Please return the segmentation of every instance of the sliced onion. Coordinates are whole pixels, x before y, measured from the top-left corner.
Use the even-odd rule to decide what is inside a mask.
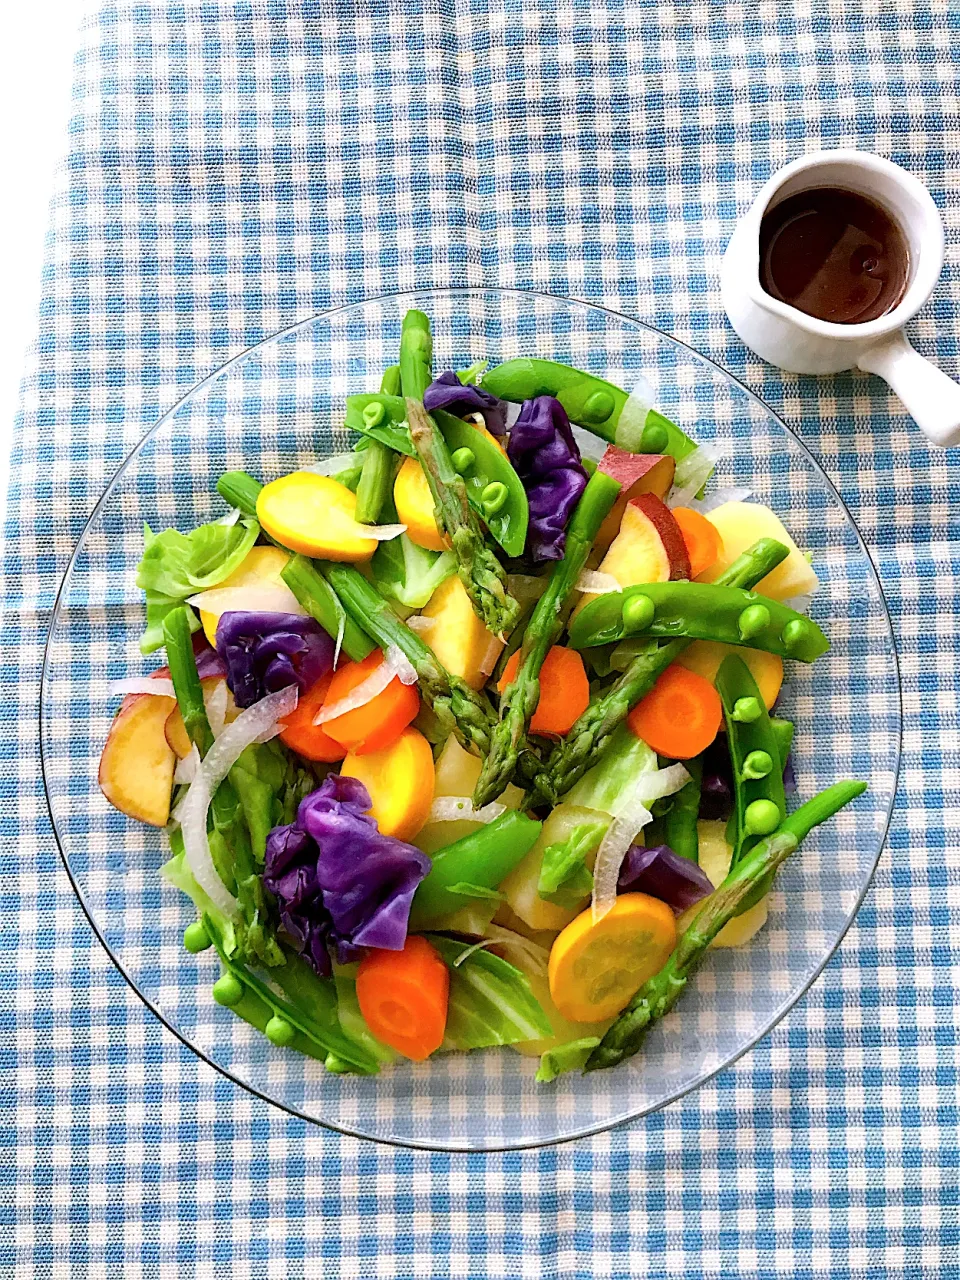
[[[676,763],[665,768],[641,773],[637,778],[631,793],[630,799],[639,801],[642,805],[649,805],[654,801],[676,793],[690,781],[690,774],[682,764]]]
[[[362,454],[351,451],[347,453],[335,454],[318,462],[305,466],[301,470],[320,475],[332,477],[345,470],[361,465],[363,458]]]
[[[636,375],[634,388],[630,393],[618,419],[615,431],[614,443],[620,448],[632,452],[639,452],[649,411],[653,406],[654,396],[651,384],[641,375]]]
[[[487,938],[468,946],[456,957],[452,963],[452,967],[457,968],[474,953],[489,946],[493,943],[492,939]]]
[[[217,525],[230,527],[236,524],[241,516],[241,512],[239,508],[233,507],[222,517],[216,521]]]
[[[213,863],[207,833],[207,816],[212,796],[246,747],[261,739],[264,734],[277,732],[279,720],[291,713],[296,707],[298,691],[295,685],[269,695],[245,710],[228,726],[214,743],[201,763],[183,802],[177,809],[183,838],[186,862],[197,882],[215,904],[228,915],[232,915],[238,904],[223,884]]]
[[[784,605],[798,613],[804,614],[808,614],[812,601],[812,594],[808,593],[789,598],[782,602]]]
[[[486,429],[486,420],[483,414],[478,411],[464,414],[463,420],[479,428]]]
[[[478,664],[479,671],[485,676],[489,677],[493,672],[500,655],[504,647],[504,641],[499,637],[491,633],[486,649]]]
[[[436,619],[432,617],[426,617],[422,615],[413,615],[406,620],[407,628],[424,637],[432,630],[436,623]]]
[[[598,462],[602,459],[607,447],[607,442],[581,426],[571,424],[571,429],[578,448],[581,458],[586,458]]]
[[[345,531],[350,536],[378,541],[391,541],[406,532],[407,528],[406,524],[370,525],[355,522],[352,527]]]
[[[302,607],[294,594],[285,583],[262,582],[245,586],[213,588],[190,597],[187,603],[218,616],[227,612],[253,612],[284,613],[307,617],[307,611]]]
[[[605,594],[613,592],[622,592],[623,588],[617,579],[609,573],[585,569],[580,575],[576,583],[576,589],[585,594]]]
[[[228,704],[228,692],[226,680],[218,680],[209,689],[204,691],[204,701],[208,719],[214,738],[218,738],[225,727]]]
[[[506,811],[506,806],[496,801],[491,802],[479,809],[474,808],[471,798],[466,796],[444,796],[434,798],[426,822],[473,821],[485,824],[492,822]]]
[[[745,487],[728,487],[718,489],[707,495],[702,500],[691,499],[689,505],[704,515],[730,502],[746,502],[753,498],[753,491]]]
[[[341,608],[338,624],[338,628],[333,659],[333,671],[337,669],[345,632],[346,614]]]
[[[635,796],[612,821],[599,847],[594,868],[594,882],[592,896],[592,920],[597,924],[609,911],[615,903],[620,869],[627,852],[644,826],[652,820],[653,815]]]
[[[346,695],[332,703],[323,705],[314,720],[314,724],[321,725],[366,705],[387,688],[394,678],[399,678],[402,684],[411,685],[417,681],[417,672],[396,645],[390,645],[387,650],[382,661],[372,673]]]
[[[719,451],[713,445],[701,445],[677,464],[673,485],[667,500],[668,507],[688,506],[713,472],[719,456]]]
[[[192,783],[196,776],[197,771],[200,765],[200,757],[196,744],[193,744],[189,755],[182,759],[178,760],[174,775],[174,782],[179,785]]]
[[[111,682],[108,688],[109,695],[124,694],[145,694],[154,696],[175,697],[175,690],[172,682],[169,678],[159,677],[132,677]]]
[[[527,938],[513,931],[490,923],[486,931],[487,940],[501,948],[516,967],[540,975],[546,975],[550,955],[547,949]]]
[[[522,403],[518,403],[510,401],[505,401],[506,408],[505,419],[505,426],[508,431],[513,427],[519,417],[522,410]]]

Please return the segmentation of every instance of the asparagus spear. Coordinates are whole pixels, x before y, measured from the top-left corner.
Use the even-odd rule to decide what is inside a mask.
[[[355,511],[356,519],[362,523],[375,524],[380,520],[383,508],[390,498],[395,471],[396,453],[380,441],[371,438],[363,456],[363,462],[356,490],[357,501]],[[397,395],[400,388],[400,370],[398,365],[393,365],[385,371],[381,381],[381,393]]]
[[[239,952],[242,957],[276,966],[284,962],[282,953],[268,926],[266,902],[241,801],[230,772],[212,796],[209,813],[211,858],[228,891],[235,893],[240,909],[240,919],[234,922]],[[214,742],[203,699],[203,692],[196,666],[186,609],[182,605],[166,614],[163,625],[168,664],[178,703],[188,734],[203,758]]]
[[[333,589],[350,619],[360,626],[383,648],[393,644],[401,650],[417,671],[421,696],[438,718],[446,733],[453,731],[467,748],[476,747],[482,754],[488,750],[494,718],[492,709],[484,696],[475,692],[463,680],[447,671],[424,641],[401,621],[380,594],[352,565],[327,562],[314,562],[297,555],[283,572],[283,577],[305,609],[312,613],[314,593],[319,583],[325,589]],[[325,576],[319,576],[317,565]]]
[[[564,608],[575,588],[601,524],[617,499],[621,485],[609,475],[599,471],[590,478],[567,527],[564,556],[554,564],[545,592],[538,601],[523,636],[517,673],[501,699],[499,721],[492,734],[491,744],[474,792],[474,805],[481,807],[498,796],[510,782],[520,753],[525,747],[527,728],[540,696],[539,673],[548,652],[558,639],[564,624]]]
[[[478,616],[491,631],[498,635],[510,631],[519,614],[519,604],[506,590],[506,575],[497,557],[487,543],[478,518],[470,506],[463,477],[456,471],[444,438],[422,406],[423,395],[431,381],[432,338],[428,319],[422,312],[411,310],[405,314],[401,333],[400,366],[402,390],[407,402],[407,414],[411,437],[434,499],[437,523],[448,535],[457,558],[459,576]]]
[[[607,692],[593,700],[563,740],[554,749],[534,784],[535,800],[554,803],[557,797],[568,791],[598,759],[614,730],[625,718],[631,709],[653,686],[657,679],[692,641],[679,638],[658,646],[652,641],[649,648],[638,654]],[[762,538],[739,556],[717,580],[718,584],[752,588],[786,557],[789,548],[773,539]]]
[[[585,1071],[591,1071],[616,1065],[639,1050],[645,1030],[673,1007],[712,940],[733,916],[757,883],[772,874],[814,827],[824,822],[867,789],[861,781],[845,781],[833,785],[808,801],[785,819],[776,832],[762,840],[744,857],[703,905],[681,935],[674,951],[664,967],[643,985],[604,1036],[587,1060]]]

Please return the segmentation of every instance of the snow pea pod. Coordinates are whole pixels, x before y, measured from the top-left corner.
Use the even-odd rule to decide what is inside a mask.
[[[732,586],[677,581],[635,585],[620,592],[609,592],[594,599],[579,612],[570,629],[570,647],[582,649],[619,641],[626,636],[641,635],[669,639],[679,637],[717,641],[757,649],[811,663],[829,648],[829,642],[816,622],[781,603],[748,590]]]
[[[482,377],[483,389],[505,400],[519,403],[541,395],[549,395],[558,399],[572,421],[625,450],[633,452],[668,454],[679,460],[693,452],[698,445],[669,419],[615,385],[579,369],[561,363],[540,359],[518,358],[496,366]]]
[[[445,439],[456,469],[463,477],[471,506],[481,515],[494,538],[511,557],[522,555],[526,539],[529,515],[527,495],[520,477],[502,451],[487,434],[481,432],[473,424],[441,410],[434,410],[433,416]]]
[[[202,923],[219,956],[224,972],[213,986],[214,999],[263,1032],[270,1041],[323,1061],[332,1055],[334,1060],[349,1063],[349,1069],[360,1074],[376,1074],[380,1065],[366,1050],[345,1036],[338,1022],[335,989],[331,980],[321,979],[308,970],[313,982],[305,993],[311,998],[301,1003],[299,989],[289,990],[286,981],[282,984],[290,999],[283,999],[245,966],[226,955],[221,934],[211,915],[203,914]],[[308,968],[299,957],[288,955],[287,964],[272,972],[271,978],[289,980]]]
[[[406,403],[402,396],[379,392],[349,395],[346,400],[345,425],[407,456],[417,456],[411,439],[407,422]]]
[[[732,849],[731,868],[763,837],[776,830],[786,815],[786,809],[778,735],[774,730],[759,690],[746,664],[736,655],[730,655],[720,664],[715,683],[723,706],[733,777],[735,807],[730,830]]]

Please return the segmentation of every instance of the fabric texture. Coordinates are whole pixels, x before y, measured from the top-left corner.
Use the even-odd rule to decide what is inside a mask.
[[[0,1273],[11,1276],[540,1277],[959,1277],[957,1016],[960,993],[957,542],[958,455],[931,451],[880,382],[850,373],[820,380],[783,375],[749,357],[725,323],[718,292],[719,259],[736,217],[772,170],[810,148],[853,145],[894,158],[928,185],[948,224],[948,263],[933,301],[909,329],[918,346],[956,377],[960,328],[958,83],[960,19],[948,0],[876,0],[868,5],[591,0],[427,0],[423,6],[306,0],[109,0],[82,34],[68,147],[55,194],[43,302],[12,463],[4,559],[2,946],[3,1067]],[[787,418],[837,483],[878,563],[896,628],[904,691],[904,752],[898,805],[880,870],[852,929],[820,980],[777,1029],[730,1069],[661,1114],[597,1138],[526,1153],[456,1156],[403,1151],[340,1137],[292,1119],[222,1079],[161,1027],[115,971],[77,904],[54,847],[39,777],[37,703],[45,629],[61,575],[90,510],[131,446],[194,382],[260,338],[335,303],[427,284],[520,285],[595,301],[660,325],[736,372]]]

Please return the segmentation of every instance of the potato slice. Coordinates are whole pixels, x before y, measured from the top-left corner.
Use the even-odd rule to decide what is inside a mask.
[[[761,538],[772,538],[785,544],[789,549],[789,556],[752,589],[777,601],[814,592],[819,584],[816,574],[776,514],[767,507],[756,503],[728,502],[707,513],[707,518],[717,529],[721,536],[723,548],[719,559],[696,580],[703,582],[714,582],[738,556]]]

